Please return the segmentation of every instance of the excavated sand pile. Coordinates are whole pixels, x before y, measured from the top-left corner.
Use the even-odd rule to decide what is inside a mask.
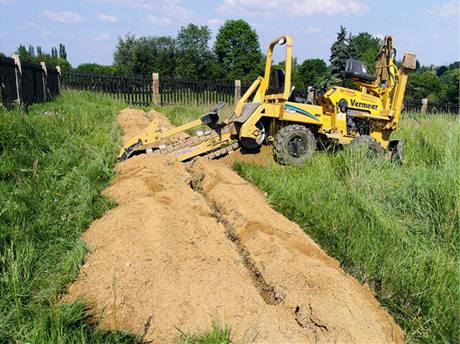
[[[145,340],[160,343],[174,343],[181,331],[194,332],[209,329],[213,319],[229,326],[234,341],[273,343],[396,343],[402,342],[402,331],[378,304],[370,291],[343,272],[336,261],[326,255],[298,226],[270,208],[261,192],[243,180],[221,161],[198,160],[191,166],[175,162],[162,155],[142,155],[125,161],[117,167],[118,175],[104,194],[118,202],[118,206],[93,223],[82,237],[92,250],[81,270],[79,278],[69,288],[68,300],[80,298],[90,303],[103,328],[130,330],[145,335]],[[148,124],[150,120],[166,121],[159,113],[127,109],[120,113],[119,122],[125,130],[125,139]]]

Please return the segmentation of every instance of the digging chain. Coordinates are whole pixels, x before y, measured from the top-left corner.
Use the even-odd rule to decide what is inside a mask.
[[[161,146],[157,149],[151,151],[147,150],[148,155],[151,153],[156,154],[168,154],[176,152],[186,148],[192,148],[204,142],[213,138],[219,134],[215,131],[206,131],[201,135],[188,138],[183,141]],[[222,157],[238,149],[239,145],[237,141],[229,143],[226,147],[220,148],[202,156],[210,160]],[[226,133],[229,129],[224,128],[221,133]]]

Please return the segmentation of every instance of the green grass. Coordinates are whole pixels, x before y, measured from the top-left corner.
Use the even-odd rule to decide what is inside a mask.
[[[345,269],[374,290],[382,304],[387,307],[406,332],[408,342],[457,342],[459,337],[460,310],[459,275],[460,183],[460,129],[457,116],[450,115],[422,116],[412,115],[401,122],[401,127],[393,136],[405,139],[405,153],[407,162],[403,167],[387,161],[367,159],[364,154],[346,149],[336,153],[319,152],[313,159],[300,168],[273,166],[264,167],[240,163],[235,164],[236,170],[245,178],[267,192],[270,203],[278,210],[297,223],[331,255],[339,259]]]
[[[99,191],[106,186],[112,176],[120,133],[114,121],[123,104],[112,101],[105,97],[87,93],[66,92],[54,102],[32,106],[27,114],[16,110],[12,111],[0,110],[0,339],[1,343],[135,343],[139,339],[129,334],[96,330],[94,320],[89,318],[84,305],[80,303],[65,304],[59,303],[60,295],[65,292],[67,284],[77,276],[79,267],[87,251],[79,237],[88,225],[111,207],[110,203],[99,195]]]
[[[178,344],[231,344],[232,342],[230,338],[230,329],[227,327],[222,327],[218,322],[213,322],[211,330],[201,333],[189,334],[181,332],[178,342]]]

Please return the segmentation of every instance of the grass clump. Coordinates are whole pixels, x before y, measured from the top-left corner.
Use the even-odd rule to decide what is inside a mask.
[[[263,167],[241,163],[235,165],[236,171],[268,193],[269,200],[275,208],[296,222],[330,254],[340,260],[343,267],[364,283],[368,283],[406,332],[408,342],[456,342],[459,337],[459,270],[460,188],[460,131],[456,116],[438,115],[403,120],[400,128],[393,136],[405,139],[405,152],[407,164],[400,166],[387,161],[367,159],[362,153],[346,149],[333,155],[321,151],[301,168],[289,168],[278,166]]]
[[[67,284],[76,277],[86,252],[83,242],[79,239],[80,235],[94,219],[99,217],[112,206],[107,200],[99,196],[99,191],[106,186],[113,174],[120,133],[114,121],[123,104],[95,94],[67,91],[53,102],[31,106],[28,112],[0,110],[0,343],[116,343],[137,342],[138,338],[128,334],[96,330],[92,320],[88,318],[84,305],[78,302],[67,304],[59,304],[60,295],[65,292]]]
[[[200,333],[188,334],[182,332],[179,338],[178,344],[231,344],[233,343],[230,338],[230,330],[227,326],[223,327],[219,324],[217,322],[213,322],[212,327],[209,331],[207,331]]]

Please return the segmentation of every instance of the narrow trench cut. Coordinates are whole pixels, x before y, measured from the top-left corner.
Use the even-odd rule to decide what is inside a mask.
[[[226,219],[213,201],[207,196],[202,187],[202,182],[205,177],[203,173],[197,173],[189,170],[191,177],[189,184],[192,189],[200,194],[209,206],[212,212],[212,216],[219,222],[223,224],[226,236],[233,244],[241,258],[244,266],[248,272],[255,287],[266,304],[275,305],[282,303],[283,299],[282,295],[276,291],[274,287],[265,280],[261,272],[257,267],[248,250],[242,242],[239,236],[230,222]]]

